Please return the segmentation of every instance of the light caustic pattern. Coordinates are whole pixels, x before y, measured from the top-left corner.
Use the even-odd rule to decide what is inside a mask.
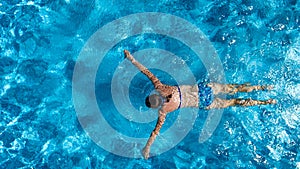
[[[78,58],[74,69],[73,80],[73,100],[77,116],[82,126],[92,140],[101,147],[106,150],[117,155],[134,158],[142,158],[140,151],[146,143],[148,138],[137,138],[128,136],[113,128],[104,117],[101,111],[101,107],[97,103],[95,91],[95,81],[98,68],[106,54],[119,42],[135,35],[148,33],[166,36],[178,40],[195,52],[207,70],[209,79],[214,82],[225,83],[225,78],[222,65],[214,48],[206,37],[197,27],[185,20],[169,14],[157,13],[138,13],[115,20],[105,25],[92,35],[83,48]],[[111,94],[114,106],[122,116],[130,121],[140,123],[148,123],[157,119],[157,114],[142,112],[131,105],[131,101],[129,97],[129,91],[132,79],[140,72],[126,60],[120,63],[113,76],[111,83]],[[153,48],[138,51],[132,54],[146,67],[160,70],[167,73],[175,80],[178,85],[189,84],[196,84],[196,80],[189,68],[181,58],[166,50]],[[165,131],[158,136],[151,149],[151,156],[158,155],[170,149],[180,142],[188,133],[192,128],[197,115],[198,109],[181,109],[177,118],[173,124]],[[212,135],[218,124],[222,115],[222,110],[210,110],[207,118],[200,134],[199,139],[194,141],[205,142]],[[129,75],[121,81],[117,80],[124,72],[125,68]],[[93,117],[92,120],[84,117]],[[177,72],[185,72],[180,74]],[[126,126],[121,127],[126,129]],[[121,49],[120,52],[125,49]]]

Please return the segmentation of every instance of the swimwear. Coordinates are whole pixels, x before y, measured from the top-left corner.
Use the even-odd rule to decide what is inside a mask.
[[[199,91],[198,90],[199,98],[199,108],[203,109],[204,108],[210,105],[213,101],[213,93],[212,88],[203,83],[198,83],[198,87]]]
[[[182,95],[181,97],[181,91],[179,86],[177,86],[179,94],[180,100],[180,102],[178,108],[179,110],[181,106],[181,101],[182,97],[181,99]]]

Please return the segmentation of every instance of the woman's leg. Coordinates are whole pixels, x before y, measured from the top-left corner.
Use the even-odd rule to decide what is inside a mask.
[[[213,83],[209,83],[207,86],[211,87],[213,91],[213,94],[226,93],[230,94],[234,94],[238,92],[250,92],[258,90],[269,90],[273,89],[273,86],[268,85],[262,86],[258,85],[254,86],[252,86],[248,83],[239,85],[240,84],[225,84]]]
[[[249,99],[234,99],[226,100],[218,98],[215,98],[211,105],[205,108],[208,109],[215,109],[226,108],[230,106],[250,106],[259,105],[276,104],[277,102],[277,101],[273,99],[269,99],[264,101],[260,100],[252,100],[251,98]]]

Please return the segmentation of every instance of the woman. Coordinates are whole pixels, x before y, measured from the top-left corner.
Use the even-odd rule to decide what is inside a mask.
[[[272,89],[272,86],[251,86],[248,84],[239,85],[233,84],[219,84],[215,83],[190,85],[172,86],[166,85],[161,83],[159,79],[155,76],[144,66],[134,59],[128,50],[124,50],[125,57],[129,60],[144,74],[151,80],[156,90],[160,94],[154,94],[147,97],[145,101],[147,107],[152,108],[156,108],[160,107],[158,115],[159,115],[156,125],[149,138],[143,150],[143,155],[145,159],[148,159],[151,146],[159,132],[165,120],[167,114],[180,108],[189,107],[194,107],[206,109],[221,108],[225,108],[231,106],[251,106],[255,105],[276,104],[276,100],[270,99],[265,101],[248,99],[234,99],[226,100],[219,98],[213,98],[213,95],[220,93],[226,93],[233,94],[237,92],[250,92],[254,90],[268,90]]]

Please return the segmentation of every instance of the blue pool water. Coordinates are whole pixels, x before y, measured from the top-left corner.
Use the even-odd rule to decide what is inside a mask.
[[[14,0],[1,0],[0,5],[0,108],[0,168],[300,168],[300,2],[296,0],[264,0],[211,1],[207,0],[195,1],[191,0],[161,1],[155,0],[150,2],[114,0],[110,2],[102,0],[34,0],[30,1]],[[72,82],[73,70],[80,52],[90,37],[100,28],[116,19],[139,12],[159,12],[171,14],[183,18],[198,27],[209,39],[215,47],[223,65],[227,83],[274,84],[274,90],[269,92],[256,92],[248,94],[237,94],[230,97],[261,99],[276,98],[279,104],[272,106],[260,106],[248,108],[235,107],[225,109],[221,121],[211,137],[205,143],[198,143],[198,137],[208,112],[201,109],[192,129],[184,139],[172,149],[148,160],[123,157],[108,152],[92,141],[78,121],[74,107],[72,96]],[[185,61],[197,80],[206,78],[206,70],[193,51],[177,40],[162,35],[142,34],[126,38],[109,50],[99,67],[95,84],[97,100],[105,118],[113,128],[128,136],[135,137],[148,137],[156,122],[142,123],[132,122],[123,117],[113,105],[110,84],[114,74],[122,60],[120,49],[125,48],[133,52],[149,48],[160,48],[174,53]],[[129,98],[136,109],[148,111],[142,99],[154,88],[142,74],[137,74],[130,83]],[[173,85],[177,83],[168,72],[152,69],[164,82]],[[161,132],[165,132],[178,116],[178,111],[169,116]],[[149,110],[154,116],[157,110]],[[130,72],[121,77],[125,78]]]

